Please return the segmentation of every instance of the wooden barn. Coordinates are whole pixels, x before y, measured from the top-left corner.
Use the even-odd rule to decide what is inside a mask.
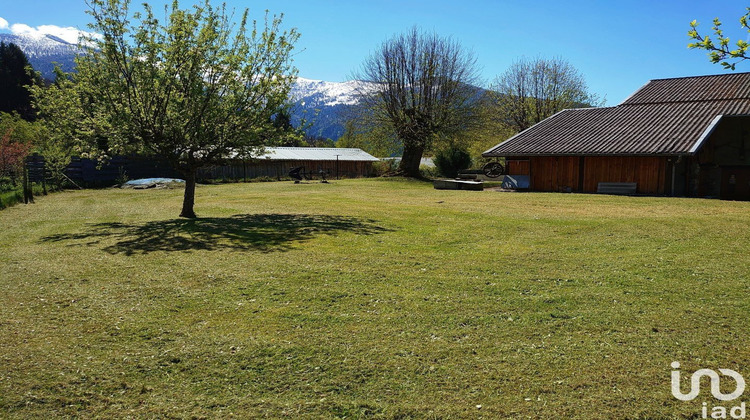
[[[373,172],[372,163],[380,160],[358,148],[323,148],[301,147],[266,147],[264,154],[254,159],[249,160],[233,159],[226,165],[201,169],[199,178],[224,179],[247,179],[263,177],[278,179],[286,177],[293,168],[303,167],[303,172],[313,174],[317,178],[322,171],[326,176],[334,179],[343,177],[350,178],[371,176]]]
[[[732,74],[652,80],[619,105],[610,107],[563,110],[483,153],[485,157],[505,158],[506,162],[506,180],[515,186],[533,191],[564,192],[608,192],[610,187],[631,186],[636,194],[703,197],[750,201],[750,72]]]

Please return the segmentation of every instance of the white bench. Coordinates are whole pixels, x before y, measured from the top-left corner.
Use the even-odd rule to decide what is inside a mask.
[[[435,189],[444,190],[442,189],[455,190],[462,190],[483,191],[483,181],[478,181],[458,180],[440,179],[442,180],[433,180],[433,184]]]

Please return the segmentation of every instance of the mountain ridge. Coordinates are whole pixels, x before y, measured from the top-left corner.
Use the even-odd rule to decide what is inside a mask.
[[[53,35],[37,36],[0,33],[0,42],[11,43],[15,44],[25,53],[34,70],[41,73],[43,78],[50,80],[54,79],[54,71],[55,63],[59,64],[62,70],[66,72],[72,72],[75,67],[74,59],[76,55],[80,53],[80,49],[77,45],[71,44]]]
[[[343,82],[332,82],[298,77],[290,92],[292,123],[298,126],[304,120],[308,125],[305,130],[307,136],[329,138],[335,141],[344,134],[347,115],[359,102],[359,96],[372,89],[366,82],[355,80]]]
[[[346,113],[358,103],[358,95],[363,89],[368,90],[365,82],[355,80],[343,82],[332,82],[298,77],[289,94],[291,105],[292,122],[297,126],[304,121],[307,126],[305,130],[306,134],[313,137],[329,138],[335,141],[343,135]],[[14,43],[26,54],[34,70],[40,72],[45,79],[53,81],[55,63],[59,64],[63,71],[70,72],[75,70],[74,58],[81,51],[79,46],[72,44],[52,35],[36,36],[0,33],[0,42]]]

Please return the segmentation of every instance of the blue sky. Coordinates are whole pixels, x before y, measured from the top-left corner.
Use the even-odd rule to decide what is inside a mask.
[[[725,72],[720,66],[709,64],[704,51],[687,50],[689,22],[695,18],[701,23],[702,33],[709,33],[712,19],[717,16],[723,21],[726,35],[747,39],[748,33],[739,29],[738,19],[747,5],[739,1],[599,1],[533,1],[478,0],[472,1],[420,0],[260,0],[249,1],[227,0],[229,6],[238,9],[250,8],[252,16],[260,18],[266,8],[272,13],[284,13],[284,27],[296,27],[302,36],[296,47],[295,63],[302,77],[332,81],[346,81],[374,48],[390,37],[415,25],[454,38],[476,54],[486,86],[520,57],[563,57],[584,75],[591,91],[606,98],[608,105],[616,105],[650,79],[721,73]],[[0,17],[10,25],[21,24],[34,28],[45,25],[85,28],[89,18],[84,0],[0,0]],[[738,66],[739,71],[750,71],[749,62]],[[180,0],[184,8],[193,1]],[[135,8],[140,8],[140,1],[134,1]]]

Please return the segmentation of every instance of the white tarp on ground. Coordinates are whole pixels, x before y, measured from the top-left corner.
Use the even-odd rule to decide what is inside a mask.
[[[165,185],[173,183],[184,183],[185,181],[181,179],[171,178],[144,178],[146,179],[141,179],[131,180],[126,182],[121,186],[124,188],[144,189],[148,188],[152,188],[156,187],[160,185]]]

